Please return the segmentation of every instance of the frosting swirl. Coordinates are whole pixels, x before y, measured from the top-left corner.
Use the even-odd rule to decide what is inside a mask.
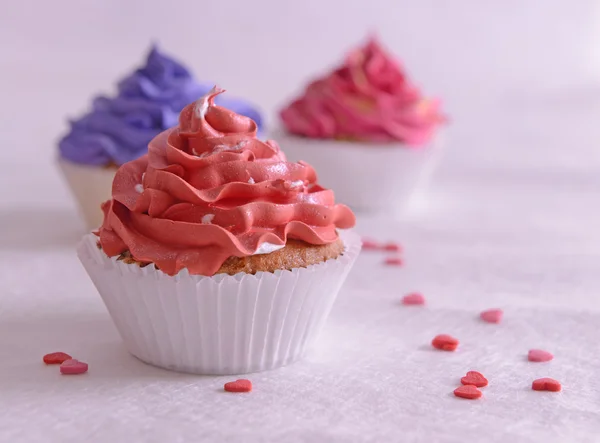
[[[189,71],[181,64],[160,52],[154,45],[147,56],[146,64],[118,83],[118,95],[114,97],[101,96],[94,99],[91,111],[80,118],[71,122],[71,130],[59,143],[59,151],[64,158],[76,163],[95,165],[122,164],[137,158],[145,153],[149,142],[161,132],[177,124],[178,114],[184,106],[200,97],[210,89],[210,85],[197,83]],[[260,122],[260,114],[251,105],[238,99],[230,99],[227,106]]]
[[[335,204],[333,192],[318,186],[315,170],[307,163],[288,163],[275,141],[262,142],[256,137],[257,125],[252,119],[215,105],[214,97],[224,91],[214,88],[206,96],[184,108],[179,119],[179,126],[160,134],[150,143],[147,155],[124,165],[118,170],[113,183],[113,199],[103,204],[105,218],[99,232],[101,246],[107,255],[116,256],[128,250],[137,261],[155,264],[165,273],[173,276],[186,267],[191,274],[214,275],[229,256],[243,257],[258,253],[263,244],[284,245],[289,237],[317,245],[331,243],[338,239],[336,228],[351,228],[355,222],[354,214],[345,206]]]
[[[332,73],[309,84],[301,97],[295,100],[280,113],[283,122],[289,132],[313,138],[333,138],[380,142],[391,142],[398,141],[411,145],[420,145],[429,141],[434,134],[436,128],[444,119],[441,113],[439,100],[422,98],[420,91],[410,83],[398,63],[387,54],[376,39],[372,37],[365,46],[350,53],[347,57],[344,64],[336,69]]]

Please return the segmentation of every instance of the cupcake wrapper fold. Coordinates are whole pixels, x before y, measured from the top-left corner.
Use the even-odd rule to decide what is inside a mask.
[[[308,267],[267,273],[206,276],[190,275],[185,269],[175,276],[168,276],[151,265],[142,268],[107,256],[97,245],[97,237],[92,234],[85,235],[78,248],[78,256],[101,296],[129,352],[144,362],[171,370],[201,374],[225,375],[263,371],[286,365],[300,358],[314,341],[323,326],[339,291],[361,248],[360,238],[350,231],[340,233],[346,247],[344,254],[336,259]]]
[[[80,211],[89,230],[95,230],[102,224],[104,215],[101,209],[101,204],[111,198],[112,184],[117,168],[113,167],[104,167],[81,165],[59,158],[58,164],[78,204]]]
[[[337,202],[345,204],[358,212],[376,213],[390,215],[401,215],[407,212],[420,209],[424,203],[424,191],[428,181],[441,155],[442,142],[438,137],[425,146],[413,147],[400,144],[386,144],[355,141],[312,139],[293,135],[280,130],[270,137],[276,139],[290,161],[304,161],[312,165],[318,173],[319,184],[334,191]]]

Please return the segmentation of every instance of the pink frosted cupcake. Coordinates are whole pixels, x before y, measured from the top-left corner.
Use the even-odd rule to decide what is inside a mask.
[[[322,184],[333,189],[338,199],[356,209],[374,212],[397,212],[404,207],[415,190],[422,185],[431,171],[438,151],[436,133],[444,118],[441,112],[439,100],[424,98],[419,90],[407,78],[401,67],[382,47],[374,37],[365,46],[351,52],[343,64],[328,75],[309,84],[302,95],[281,111],[285,134],[277,135],[290,160],[306,160],[317,168]]]
[[[180,371],[208,374],[237,374],[275,368],[298,360],[313,343],[325,321],[341,286],[360,251],[360,238],[349,230],[355,223],[354,215],[347,206],[336,204],[332,192],[318,185],[315,171],[309,164],[288,162],[275,141],[257,139],[257,125],[253,120],[213,103],[220,90],[214,88],[210,93],[184,108],[179,117],[179,125],[158,135],[150,142],[147,154],[120,167],[113,182],[111,199],[103,205],[105,218],[97,234],[87,234],[78,248],[79,256],[105,303],[129,351],[147,363]]]

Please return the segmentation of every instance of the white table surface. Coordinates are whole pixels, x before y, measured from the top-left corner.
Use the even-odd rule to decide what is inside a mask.
[[[536,89],[532,83],[513,84],[480,94],[470,89],[472,78],[448,92],[453,122],[446,133],[447,153],[432,182],[427,209],[402,221],[359,217],[358,232],[382,240],[398,240],[405,246],[405,267],[384,267],[381,253],[363,253],[343,288],[318,345],[305,361],[272,372],[250,375],[255,390],[246,396],[223,393],[222,386],[232,377],[202,377],[168,372],[142,364],[126,352],[103,304],[76,257],[73,249],[84,231],[71,198],[54,165],[54,142],[66,114],[79,109],[99,77],[83,64],[80,83],[63,80],[67,68],[59,63],[45,65],[46,77],[35,57],[50,60],[54,53],[26,55],[13,47],[13,58],[1,60],[7,78],[0,115],[0,421],[0,442],[384,442],[407,441],[432,442],[592,442],[600,440],[600,200],[600,82],[592,83],[579,76],[570,80],[563,65],[560,80]],[[90,371],[86,376],[66,377],[40,362],[45,352],[64,350],[89,363]],[[457,400],[452,393],[465,371],[476,369],[491,380],[480,401]],[[451,333],[462,340],[456,353],[436,352],[428,344],[437,333]],[[563,382],[562,393],[533,392],[530,387],[532,380],[547,375]],[[416,290],[424,293],[429,304],[424,308],[407,308],[398,304],[402,294]],[[479,311],[497,306],[506,312],[501,325],[484,324],[477,319]],[[556,354],[552,363],[534,364],[525,360],[529,348],[544,348]],[[103,82],[124,69],[110,67],[101,74]],[[267,110],[273,111],[278,94],[267,97]],[[127,60],[135,50],[130,46],[120,57]],[[455,68],[452,83],[462,78]],[[78,94],[64,95],[69,86]]]
[[[0,279],[2,286],[0,313],[0,441],[157,441],[429,441],[597,441],[600,431],[599,338],[600,328],[600,132],[599,113],[590,108],[595,96],[592,90],[551,107],[552,97],[537,97],[517,113],[514,103],[500,101],[473,113],[469,120],[477,123],[477,115],[505,115],[502,119],[480,119],[475,133],[457,121],[448,131],[448,152],[432,184],[429,209],[404,221],[359,218],[359,232],[382,240],[395,239],[405,246],[406,267],[382,267],[383,254],[363,253],[341,292],[319,345],[307,360],[280,370],[250,376],[256,389],[248,396],[222,393],[222,385],[232,377],[202,377],[172,373],[148,366],[128,355],[100,299],[72,250],[83,231],[73,204],[47,152],[27,157],[35,150],[27,143],[3,157],[3,200],[0,209]],[[91,364],[86,376],[66,377],[40,362],[45,352],[64,350]],[[471,402],[452,397],[460,376],[470,369],[480,370],[491,380],[482,400]],[[453,354],[433,351],[428,344],[436,333],[452,333],[461,339],[460,349]],[[539,393],[529,389],[533,378],[552,376],[564,383],[562,393]],[[397,304],[402,295],[413,290],[423,291],[429,301],[426,308],[406,308]],[[481,309],[503,307],[506,319],[499,325],[484,324],[476,318]],[[525,356],[529,348],[543,348],[555,353],[555,360],[545,364],[528,363]]]

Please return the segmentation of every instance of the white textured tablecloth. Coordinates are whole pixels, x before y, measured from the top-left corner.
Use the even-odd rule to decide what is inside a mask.
[[[360,218],[358,231],[381,240],[399,240],[405,247],[405,267],[384,267],[382,253],[363,253],[341,293],[317,349],[305,361],[280,370],[250,376],[255,390],[246,396],[222,393],[223,383],[232,377],[200,377],[167,372],[141,363],[126,352],[105,309],[72,249],[83,231],[73,205],[47,153],[31,158],[34,148],[25,145],[21,154],[3,154],[2,190],[6,193],[0,208],[0,279],[2,286],[0,313],[0,442],[204,441],[299,442],[332,441],[411,441],[434,442],[492,441],[535,442],[598,441],[600,437],[600,360],[598,356],[600,325],[600,118],[594,106],[594,90],[584,95],[564,90],[558,111],[551,94],[530,99],[518,112],[510,99],[464,114],[448,132],[448,152],[432,185],[428,209],[404,221]],[[89,363],[90,371],[86,376],[60,377],[57,369],[40,364],[42,355],[64,349]],[[466,370],[481,370],[491,380],[480,401],[465,401],[451,395]],[[451,333],[462,340],[457,353],[433,351],[429,343],[437,333]],[[530,387],[532,380],[547,375],[563,382],[562,393],[533,392]],[[424,308],[399,306],[401,296],[412,290],[423,291],[429,304]],[[525,360],[529,348],[544,348],[556,354],[552,362],[538,365]],[[481,309],[504,308],[505,320],[497,326],[477,320]]]

